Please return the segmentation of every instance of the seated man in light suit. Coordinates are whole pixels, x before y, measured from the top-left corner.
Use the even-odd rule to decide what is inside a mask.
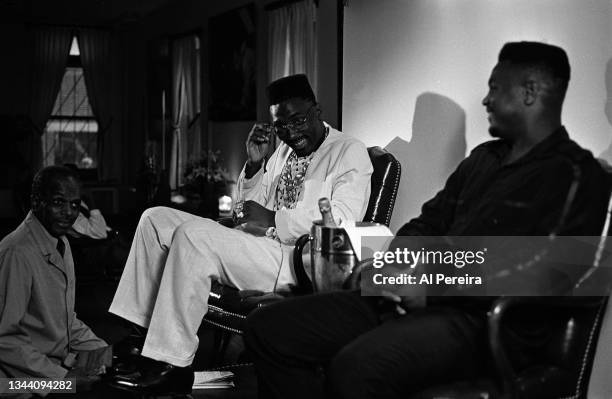
[[[251,129],[246,142],[247,162],[237,181],[237,200],[244,200],[244,206],[238,214],[239,229],[227,228],[214,221],[172,209],[157,207],[144,212],[138,225],[127,262],[110,311],[148,330],[142,351],[143,356],[160,361],[138,376],[118,376],[116,386],[130,389],[163,391],[165,386],[180,392],[190,392],[193,374],[190,369],[198,344],[197,331],[207,310],[207,301],[213,279],[240,289],[271,291],[293,284],[295,280],[290,263],[294,240],[309,231],[313,221],[319,218],[318,198],[330,197],[334,215],[345,220],[361,220],[365,213],[370,195],[370,180],[373,169],[365,145],[357,140],[332,128],[320,119],[321,112],[306,76],[294,75],[272,82],[267,89],[273,128],[258,123]],[[266,156],[271,143],[273,130],[282,142],[268,160]]]
[[[110,347],[77,318],[74,311],[75,293],[74,267],[70,247],[65,236],[73,224],[79,212],[80,188],[76,175],[69,169],[57,166],[43,168],[34,178],[31,194],[31,210],[21,225],[0,242],[0,377],[76,378],[77,385],[85,385],[96,375],[103,373],[105,366],[110,365]]]

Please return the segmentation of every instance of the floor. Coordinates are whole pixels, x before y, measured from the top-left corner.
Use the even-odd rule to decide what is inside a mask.
[[[235,373],[235,388],[208,390],[198,390],[193,392],[192,397],[200,398],[255,399],[257,390],[255,373],[251,365],[243,365],[248,362],[244,354],[244,347],[241,337],[233,336],[229,343],[226,355],[215,364],[211,363],[213,350],[213,336],[214,332],[210,327],[203,325],[198,333],[200,344],[194,363],[194,370],[229,369]],[[117,283],[110,282],[90,283],[84,286],[77,282],[76,309],[78,317],[89,326],[100,337],[111,343],[116,343],[128,335],[131,330],[125,321],[107,312]],[[244,364],[236,368],[229,365]]]

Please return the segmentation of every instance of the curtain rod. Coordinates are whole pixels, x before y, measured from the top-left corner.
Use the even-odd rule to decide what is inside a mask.
[[[264,6],[264,10],[266,11],[270,11],[278,9],[291,4],[303,1],[305,0],[279,0],[268,4],[268,5]],[[317,8],[319,4],[319,0],[314,0],[315,5]]]

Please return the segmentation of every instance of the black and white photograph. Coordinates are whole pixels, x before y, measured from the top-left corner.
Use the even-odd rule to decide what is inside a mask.
[[[612,0],[0,0],[0,287],[0,398],[345,399],[612,399],[612,240],[608,240],[612,227]]]

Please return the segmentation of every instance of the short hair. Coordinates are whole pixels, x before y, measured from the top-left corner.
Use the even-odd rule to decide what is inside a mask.
[[[76,171],[75,171],[63,166],[48,166],[40,170],[34,177],[31,190],[31,198],[40,198],[50,193],[50,191],[54,188],[58,181],[72,179],[78,184],[80,185],[80,180]]]
[[[570,64],[566,52],[560,47],[548,44],[537,42],[522,41],[520,42],[510,42],[505,44],[499,53],[498,62],[505,62],[522,67],[533,68],[546,74],[550,77],[557,81],[561,90],[560,94],[564,94],[567,88],[570,78]]]
[[[269,105],[279,104],[292,98],[301,98],[316,103],[316,99],[314,93],[306,75],[304,74],[297,74],[277,79],[269,84],[266,89]]]

